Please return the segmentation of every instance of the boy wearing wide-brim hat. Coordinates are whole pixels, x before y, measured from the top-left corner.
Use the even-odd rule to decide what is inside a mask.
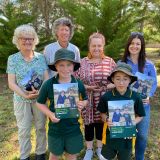
[[[134,109],[136,117],[135,118],[135,122],[136,124],[140,122],[145,114],[142,101],[139,94],[129,89],[129,85],[138,79],[132,74],[132,70],[130,66],[130,65],[127,64],[122,62],[119,62],[116,67],[108,78],[109,81],[115,85],[114,89],[105,93],[101,98],[98,107],[98,109],[101,113],[102,118],[105,122],[107,121],[108,126],[103,135],[107,138],[103,139],[103,145],[101,153],[103,157],[101,158],[105,160],[105,159],[109,160],[114,159],[117,155],[118,160],[129,160],[131,159],[132,145],[132,139],[116,138],[117,139],[112,138],[111,140],[110,135],[109,127],[113,124],[109,121],[108,114],[109,116],[108,109],[108,101],[125,100],[133,100],[134,102]]]
[[[50,153],[50,160],[54,160],[56,159],[58,160],[58,156],[62,155],[64,151],[66,154],[66,159],[69,159],[76,160],[77,155],[81,150],[83,147],[83,139],[81,131],[79,126],[78,119],[78,118],[59,119],[55,117],[54,99],[53,90],[53,84],[68,83],[78,83],[78,90],[82,100],[78,101],[77,105],[80,112],[87,104],[87,97],[84,85],[83,84],[80,80],[75,79],[72,75],[73,71],[75,71],[80,67],[80,63],[76,61],[75,60],[75,53],[66,49],[59,49],[55,54],[55,59],[53,63],[49,65],[50,69],[54,71],[57,71],[57,75],[50,79],[44,82],[44,83],[41,88],[38,99],[37,100],[37,107],[45,114],[49,117],[50,121],[49,120],[48,141],[48,146]],[[50,102],[49,109],[46,105],[46,102],[48,98]]]

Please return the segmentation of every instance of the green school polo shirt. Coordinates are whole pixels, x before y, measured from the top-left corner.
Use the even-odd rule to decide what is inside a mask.
[[[107,113],[105,114],[109,115],[108,110],[108,101],[121,100],[133,100],[134,102],[134,108],[135,114],[136,114],[141,117],[145,116],[145,111],[143,105],[142,99],[141,99],[139,94],[135,92],[130,90],[131,89],[127,89],[126,93],[123,95],[121,95],[116,89],[112,89],[114,90],[107,92],[102,96],[98,105],[98,110],[102,113]],[[111,139],[109,134],[110,134],[109,130],[107,127],[106,136],[106,145],[108,145],[113,149],[119,150],[126,149],[131,149],[132,147],[132,140],[130,139],[125,139],[121,138],[115,139]]]
[[[51,121],[49,121],[49,126],[48,135],[51,136],[71,136],[79,134],[81,132],[80,129],[78,121],[78,118],[69,118],[67,119],[61,119],[58,123],[54,123]],[[44,83],[41,88],[37,102],[41,104],[45,104],[47,100],[47,98],[50,102],[50,103],[49,107],[52,112],[55,112],[54,103],[53,86],[53,84],[58,84],[58,77],[59,77],[58,75],[54,77],[44,82]],[[83,100],[87,100],[87,97],[84,85],[83,84],[81,81],[76,79],[72,76],[71,79],[71,83],[78,83],[78,85],[79,95],[80,93]]]

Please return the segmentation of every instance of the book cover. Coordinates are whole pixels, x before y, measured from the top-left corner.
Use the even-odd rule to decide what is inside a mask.
[[[153,77],[145,75],[145,74],[138,72],[136,72],[135,76],[139,77],[137,78],[139,79],[135,82],[131,84],[130,88],[134,91],[140,93],[141,97],[144,99],[148,97],[150,93],[152,86],[155,80]]]
[[[56,117],[60,119],[71,118],[78,118],[80,116],[79,113],[78,109],[76,104],[79,99],[78,92],[78,83],[65,83],[61,84],[53,84],[54,100],[55,109],[55,113]]]
[[[132,100],[119,100],[115,101],[108,101],[109,119],[113,124],[114,125],[110,127],[110,137],[113,138],[120,138],[131,137],[135,137],[136,135],[135,115],[134,110],[134,101]]]
[[[21,87],[25,90],[30,91],[32,91],[32,86],[37,90],[39,90],[41,86],[43,81],[42,80],[42,76],[37,74],[39,73],[35,72],[37,71],[32,70],[30,70],[24,77],[20,83]]]

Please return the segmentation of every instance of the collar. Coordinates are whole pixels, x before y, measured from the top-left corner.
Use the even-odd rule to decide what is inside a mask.
[[[132,95],[132,89],[131,91],[128,87],[124,95],[122,95],[118,92],[116,88],[115,87],[112,91],[112,95],[118,97],[120,97],[121,96],[130,98]]]
[[[34,55],[32,60],[37,59],[38,59],[38,55],[37,52],[33,51]],[[18,52],[19,54],[20,59],[23,60],[24,60],[24,58],[21,52]]]
[[[72,75],[71,76],[71,82],[69,83],[77,83],[77,82],[76,78]],[[56,74],[54,77],[56,83],[59,84],[58,80],[59,78],[59,74]]]
[[[62,48],[63,48],[60,44],[58,40],[57,39],[57,43],[61,49]],[[69,44],[69,41],[68,43],[66,48],[68,48]]]

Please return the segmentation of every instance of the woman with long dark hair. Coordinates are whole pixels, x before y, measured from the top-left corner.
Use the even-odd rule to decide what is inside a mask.
[[[144,108],[145,108],[146,115],[143,119],[139,124],[137,124],[138,131],[136,140],[135,149],[135,154],[136,160],[144,160],[144,155],[147,143],[148,132],[149,128],[150,120],[150,104],[149,100],[154,94],[156,90],[157,86],[157,79],[156,70],[154,65],[151,61],[146,58],[145,43],[144,37],[142,33],[138,32],[132,32],[128,39],[125,49],[124,56],[123,54],[122,61],[125,62],[131,65],[133,74],[136,74],[136,72],[140,72],[145,75],[148,76],[152,77],[155,79],[148,97],[143,99]]]

